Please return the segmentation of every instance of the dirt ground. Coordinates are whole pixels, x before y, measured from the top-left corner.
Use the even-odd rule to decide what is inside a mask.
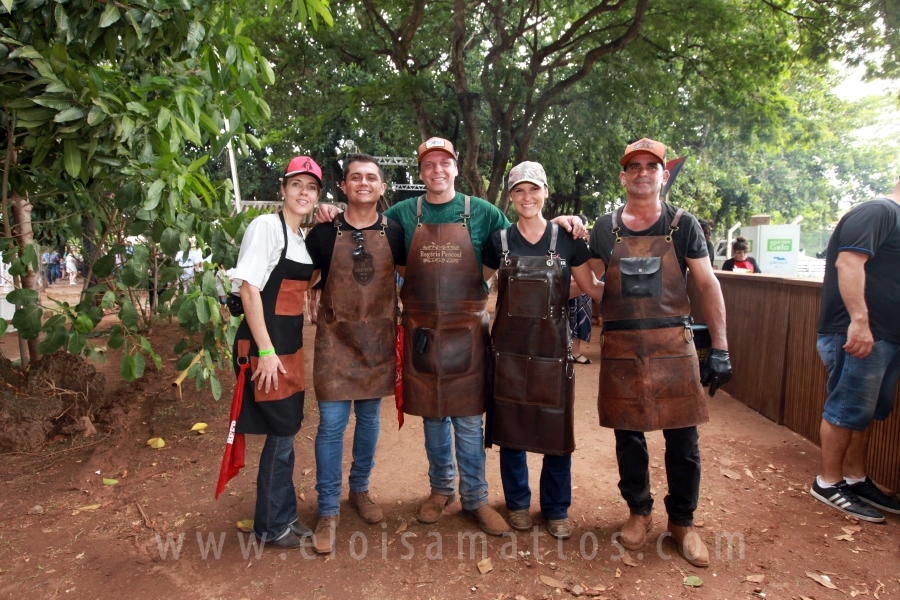
[[[596,341],[585,346],[584,354],[595,363],[576,369],[577,448],[573,462],[572,539],[559,543],[545,534],[537,497],[541,457],[529,456],[536,530],[497,538],[483,535],[456,502],[437,524],[425,526],[414,519],[415,506],[429,492],[421,419],[409,416],[399,432],[392,398],[383,402],[381,435],[370,489],[387,516],[382,524],[365,525],[346,500],[353,419],[348,430],[344,464],[345,486],[336,552],[320,557],[307,550],[257,552],[235,522],[253,516],[256,469],[262,438],[248,435],[248,465],[216,502],[213,495],[223,450],[233,377],[219,401],[187,384],[182,401],[173,399],[174,359],[130,385],[120,381],[116,355],[97,368],[107,376],[107,392],[128,400],[122,427],[87,440],[75,435],[54,440],[38,453],[0,455],[0,597],[153,599],[178,597],[212,599],[312,598],[316,600],[354,598],[461,598],[512,599],[568,598],[580,592],[607,599],[670,598],[789,598],[900,597],[898,517],[890,516],[885,524],[858,523],[812,499],[807,490],[817,470],[818,448],[720,392],[710,403],[711,422],[701,427],[703,478],[697,524],[714,557],[710,569],[695,569],[678,556],[665,533],[664,497],[666,489],[662,434],[648,434],[656,520],[646,547],[627,555],[612,539],[628,512],[618,492],[613,433],[599,427],[595,405],[599,348]],[[311,390],[307,395],[306,419],[296,441],[295,481],[301,520],[313,527],[316,520],[315,466],[312,447],[319,414]],[[491,504],[505,515],[497,448],[486,453]],[[161,325],[151,335],[165,358],[179,336],[175,325]],[[17,356],[14,334],[5,336],[0,350]],[[311,368],[314,325],[304,331]],[[146,444],[150,437],[162,437],[167,445],[156,451]],[[809,576],[827,575],[837,590],[819,584]],[[195,422],[209,423],[205,436],[189,431]],[[702,580],[701,587],[686,587],[684,580],[694,574]],[[477,563],[490,557],[492,571],[481,574]],[[103,478],[119,480],[116,485],[104,485]]]

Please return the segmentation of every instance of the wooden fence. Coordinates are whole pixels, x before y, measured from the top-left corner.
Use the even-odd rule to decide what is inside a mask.
[[[825,396],[826,373],[816,350],[816,331],[823,283],[817,280],[733,273],[717,271],[726,306],[728,343],[734,372],[731,382],[722,388],[729,394],[775,422],[785,426],[819,445],[819,427]],[[900,486],[900,410],[894,410],[889,418],[876,424],[873,430],[868,461],[869,477],[895,492]],[[696,322],[704,323],[697,291],[689,280],[688,288],[692,299],[692,312]],[[900,400],[900,385],[897,394]]]

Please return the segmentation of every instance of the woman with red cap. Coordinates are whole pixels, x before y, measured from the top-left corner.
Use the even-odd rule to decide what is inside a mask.
[[[296,548],[302,544],[302,537],[312,532],[297,519],[295,493],[292,479],[294,463],[294,437],[299,430],[303,416],[305,382],[302,333],[304,296],[313,268],[300,226],[307,214],[314,209],[322,187],[320,167],[310,157],[300,156],[291,160],[281,182],[282,210],[276,214],[261,215],[252,221],[245,232],[233,278],[233,293],[239,293],[245,316],[238,329],[233,350],[235,372],[247,361],[252,375],[245,379],[242,404],[235,428],[236,433],[266,435],[259,466],[254,527],[255,534],[264,543],[280,548]]]

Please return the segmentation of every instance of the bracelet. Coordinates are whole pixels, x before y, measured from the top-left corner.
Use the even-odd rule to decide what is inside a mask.
[[[261,357],[271,356],[276,354],[274,347],[266,350],[259,350],[258,352],[258,356]]]

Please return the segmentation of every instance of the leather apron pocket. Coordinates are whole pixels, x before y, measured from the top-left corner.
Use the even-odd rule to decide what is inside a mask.
[[[265,402],[282,400],[297,393],[305,390],[305,374],[304,353],[301,347],[295,354],[285,355],[277,355],[287,373],[278,373],[278,389],[271,387],[267,394],[264,389],[257,389],[258,380],[252,382],[254,390],[254,398],[256,402]],[[256,373],[259,360],[259,356],[250,356],[250,369],[252,373]]]
[[[628,257],[621,259],[619,264],[621,276],[621,290],[622,298],[660,298],[662,291],[662,271],[661,266],[662,262],[660,257]]]
[[[695,376],[695,369],[696,358],[693,354],[678,356],[650,357],[650,364],[653,399],[680,398],[696,395],[698,386]]]
[[[305,294],[309,282],[301,280],[283,279],[279,288],[275,308],[275,315],[280,316],[299,316],[303,314]]]
[[[369,369],[387,364],[393,369],[395,359],[394,350],[394,339],[395,327],[393,319],[376,319],[365,321],[339,321],[333,324],[333,335],[343,353],[350,359],[345,366],[350,369]],[[334,356],[334,361],[339,364],[345,359],[341,356]]]
[[[414,368],[418,373],[434,376],[448,376],[461,375],[469,372],[472,363],[475,331],[473,327],[452,327],[443,329],[425,328],[415,328],[412,332],[412,339],[406,342],[412,342],[407,348],[406,352],[412,352],[412,363]],[[481,352],[477,356],[481,360]]]
[[[532,278],[508,277],[508,317],[521,317],[545,319],[548,315],[550,287],[546,278]]]
[[[564,359],[540,358],[499,352],[495,354],[496,362],[494,396],[497,400],[557,408],[561,406],[565,398],[563,392],[566,364]]]
[[[640,395],[640,389],[643,385],[643,381],[640,375],[640,367],[639,360],[635,358],[609,358],[605,356],[601,357],[600,377],[600,386],[602,398],[637,399]]]

